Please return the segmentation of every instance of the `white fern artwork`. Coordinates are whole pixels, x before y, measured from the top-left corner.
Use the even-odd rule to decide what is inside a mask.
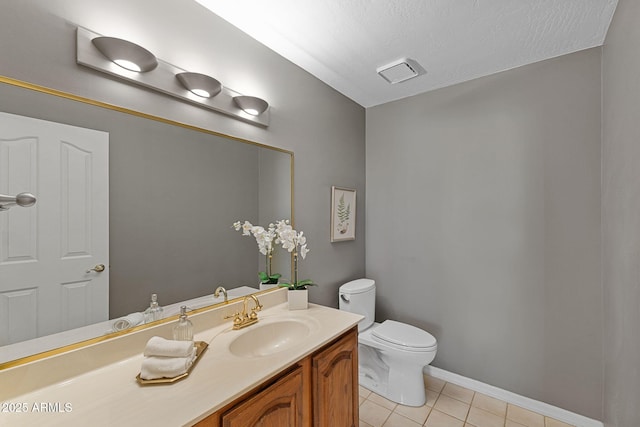
[[[331,242],[347,240],[355,240],[355,222],[356,200],[356,191],[353,189],[342,188],[333,186],[332,191]]]
[[[345,207],[344,193],[340,197],[337,209],[337,214],[339,221],[337,226],[337,230],[339,234],[346,234],[349,228],[349,223],[351,211],[351,205],[349,202]]]

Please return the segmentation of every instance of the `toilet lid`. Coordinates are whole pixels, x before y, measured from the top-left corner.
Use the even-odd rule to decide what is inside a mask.
[[[372,331],[372,336],[376,339],[386,342],[405,347],[425,349],[431,348],[437,345],[436,339],[429,333],[423,330],[413,326],[392,320],[386,320]]]
[[[363,279],[357,279],[344,284],[339,289],[341,293],[350,294],[357,294],[367,292],[375,287],[375,282],[371,279],[361,278]]]

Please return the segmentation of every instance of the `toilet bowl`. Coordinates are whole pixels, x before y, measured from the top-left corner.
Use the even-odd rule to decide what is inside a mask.
[[[437,343],[435,338],[427,332],[414,326],[391,320],[386,320],[381,323],[375,323],[375,282],[370,279],[358,279],[342,285],[339,290],[339,309],[360,314],[366,317],[358,324],[359,362],[359,379],[360,385],[394,402],[410,406],[423,406],[426,400],[422,368],[432,362],[437,352]]]

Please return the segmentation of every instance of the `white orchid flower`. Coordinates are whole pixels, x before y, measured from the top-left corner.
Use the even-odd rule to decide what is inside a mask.
[[[302,258],[305,259],[306,255],[309,251],[306,244],[305,244],[300,247],[300,251],[299,252]]]
[[[268,261],[269,265],[274,247],[274,243],[281,246],[290,253],[294,252],[294,276],[292,284],[284,284],[292,289],[304,288],[314,285],[310,280],[297,281],[297,255],[300,255],[304,260],[309,251],[306,237],[302,231],[298,232],[290,225],[289,220],[283,219],[270,224],[266,230],[260,226],[254,226],[248,221],[242,222],[238,221],[232,224],[236,231],[242,230],[243,235],[253,235],[256,240],[260,253],[268,256]]]
[[[264,255],[270,254],[273,250],[273,242],[277,236],[274,224],[270,224],[270,228],[266,230],[261,226],[254,226],[248,221],[240,222],[242,221],[233,222],[233,228],[237,231],[242,230],[242,234],[245,236],[253,235],[255,238],[260,252]]]
[[[251,230],[253,226],[251,223],[245,220],[244,224],[242,226],[243,235],[250,235]]]

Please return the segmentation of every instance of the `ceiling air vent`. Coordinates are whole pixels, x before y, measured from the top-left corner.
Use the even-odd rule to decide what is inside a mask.
[[[392,84],[399,83],[426,73],[426,70],[414,60],[406,58],[404,58],[378,68],[377,69],[377,73],[387,81]]]

